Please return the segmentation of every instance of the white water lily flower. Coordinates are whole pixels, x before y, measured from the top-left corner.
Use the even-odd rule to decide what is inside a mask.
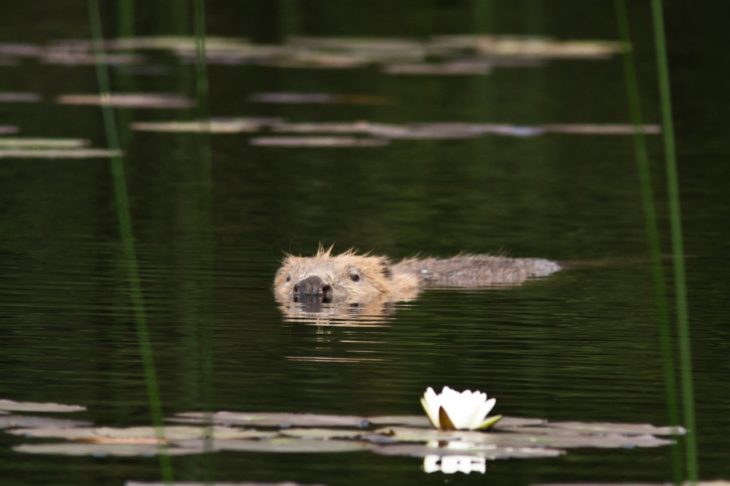
[[[447,430],[471,430],[484,429],[493,425],[501,419],[502,415],[486,418],[496,403],[496,398],[487,399],[486,393],[475,391],[466,390],[460,393],[444,385],[440,394],[436,394],[430,386],[421,399],[421,403],[430,421],[436,429]]]

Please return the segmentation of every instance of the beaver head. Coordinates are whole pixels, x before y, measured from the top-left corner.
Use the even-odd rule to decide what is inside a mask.
[[[274,279],[274,294],[280,302],[301,302],[306,305],[326,303],[341,304],[363,304],[378,298],[391,291],[392,277],[389,260],[385,257],[358,254],[351,250],[336,255],[332,255],[332,246],[327,249],[320,247],[316,255],[311,257],[303,257],[290,255],[286,256]]]

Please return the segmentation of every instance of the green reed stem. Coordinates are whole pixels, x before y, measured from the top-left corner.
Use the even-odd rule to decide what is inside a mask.
[[[202,240],[201,258],[205,275],[212,271],[212,230],[210,226],[212,190],[212,154],[209,130],[204,130],[197,139],[199,146],[199,164],[200,176],[198,180],[200,225],[203,241]],[[201,315],[208,320],[199,322],[198,334],[200,339],[201,373],[201,391],[204,410],[208,418],[205,423],[212,424],[213,389],[212,330],[211,326],[212,314],[210,307],[210,277],[205,277],[202,285],[206,290],[206,294],[200,296],[203,308]],[[209,126],[210,115],[208,106],[209,92],[206,52],[205,0],[194,0],[194,29],[196,41],[196,86],[198,117],[201,123]],[[206,460],[204,471],[206,482],[211,483],[213,478],[212,469],[213,460]],[[207,450],[213,450],[212,425],[206,435],[205,446]]]
[[[678,177],[674,136],[668,63],[663,15],[663,5],[661,0],[652,0],[651,4],[654,29],[658,77],[662,116],[663,134],[666,162],[667,186],[669,201],[671,236],[673,255],[675,300],[678,330],[682,404],[685,425],[688,430],[685,440],[688,478],[692,484],[696,483],[698,476],[698,467],[696,437],[697,432],[694,409],[694,397],[692,375],[691,350],[684,259],[684,255]]]
[[[662,263],[661,248],[652,185],[651,173],[646,141],[644,134],[637,74],[630,42],[630,34],[626,4],[626,0],[614,0],[619,36],[624,46],[623,63],[626,90],[630,115],[634,128],[634,142],[643,209],[645,218],[645,226],[651,261],[652,276],[658,317],[660,346],[663,360],[663,373],[665,389],[665,395],[668,411],[669,423],[674,426],[679,425],[679,419],[676,380],[674,368],[675,363],[670,328],[670,317],[668,295]],[[678,447],[672,447],[672,459],[674,482],[679,485],[684,474],[682,458]]]
[[[150,411],[156,431],[156,435],[160,442],[159,457],[162,475],[166,483],[173,483],[172,467],[168,451],[164,445],[165,433],[163,424],[161,404],[153,354],[150,341],[144,302],[139,275],[127,190],[124,162],[120,155],[111,157],[111,168],[119,226],[132,306],[136,324],[136,328],[144,370],[145,380]],[[96,71],[100,94],[102,101],[108,100],[110,96],[110,85],[106,68],[100,13],[97,0],[87,0],[94,52],[96,60]],[[105,130],[110,148],[116,152],[120,151],[118,132],[112,106],[102,103],[102,111]]]
[[[134,0],[120,0],[118,4],[118,17],[117,30],[119,36],[130,37],[134,34]]]

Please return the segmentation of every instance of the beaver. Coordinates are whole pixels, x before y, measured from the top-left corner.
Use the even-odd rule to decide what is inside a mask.
[[[321,304],[337,304],[366,305],[372,302],[390,303],[414,300],[425,287],[473,288],[518,285],[530,278],[547,276],[561,269],[559,264],[550,260],[535,258],[514,258],[481,254],[461,254],[448,258],[407,258],[395,263],[385,256],[358,253],[353,249],[333,255],[333,247],[325,248],[320,246],[316,254],[310,257],[287,255],[275,276],[274,283],[275,298],[280,304],[301,303],[306,310],[317,311]]]

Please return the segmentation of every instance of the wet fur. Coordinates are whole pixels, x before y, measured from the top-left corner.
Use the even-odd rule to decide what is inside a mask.
[[[326,248],[320,247],[315,256],[307,257],[289,255],[285,257],[274,279],[274,293],[279,303],[292,302],[295,284],[309,277],[316,276],[332,288],[332,303],[367,304],[374,301],[383,302],[409,301],[415,298],[424,287],[449,287],[472,288],[513,285],[519,285],[529,278],[547,276],[561,269],[557,263],[543,259],[463,254],[448,258],[408,258],[393,264],[388,257],[365,254],[359,254],[352,250],[337,254],[332,254],[332,247]]]

